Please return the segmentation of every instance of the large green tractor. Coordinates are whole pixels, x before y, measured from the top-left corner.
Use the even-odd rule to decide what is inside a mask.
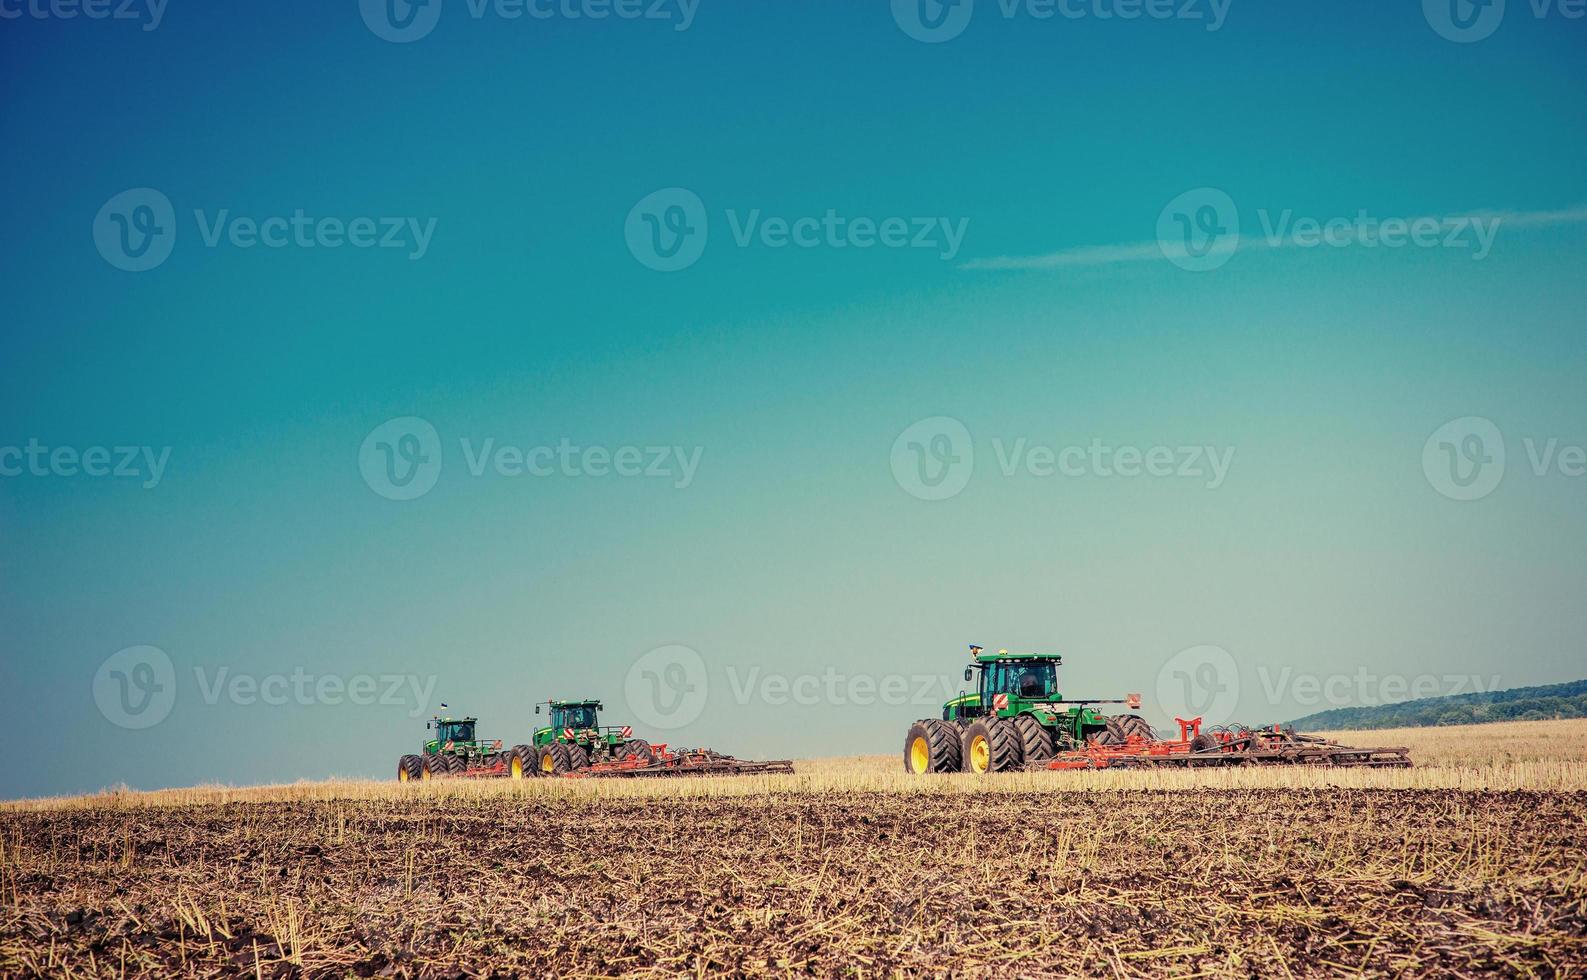
[[[1132,734],[1152,738],[1153,732],[1144,719],[1134,714],[1105,715],[1093,705],[1120,704],[1139,709],[1139,694],[1122,699],[1065,699],[1058,685],[1057,668],[1063,663],[1059,654],[1012,654],[1005,650],[987,654],[981,646],[970,645],[971,661],[964,674],[966,682],[976,680],[975,692],[963,694],[945,703],[942,718],[917,721],[909,730],[904,747],[904,766],[911,773],[966,771],[980,773],[1009,770],[1052,759],[1056,753],[1095,740],[1105,744],[1123,744]]]
[[[648,761],[655,758],[650,745],[645,739],[634,738],[632,726],[599,726],[598,714],[604,707],[601,702],[592,700],[567,701],[551,700],[536,705],[535,712],[540,715],[542,707],[547,708],[549,725],[534,730],[532,744],[513,746],[508,762],[508,774],[515,779],[556,775],[582,769],[594,763],[620,760],[632,756]]]
[[[435,734],[424,743],[419,754],[402,756],[399,761],[398,781],[422,780],[459,775],[494,768],[508,761],[500,740],[484,740],[476,737],[477,717],[456,718],[436,716],[425,726]]]

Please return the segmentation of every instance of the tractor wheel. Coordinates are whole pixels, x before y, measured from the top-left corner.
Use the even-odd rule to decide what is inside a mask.
[[[1156,740],[1156,734],[1152,728],[1144,719],[1137,715],[1119,716],[1122,725],[1131,734],[1137,735],[1147,740]]]
[[[655,757],[654,752],[646,739],[631,739],[622,745],[620,752],[622,758],[633,756],[646,763],[653,762]]]
[[[1056,736],[1054,730],[1042,725],[1033,715],[1023,714],[1013,719],[1013,724],[1019,735],[1022,746],[1023,761],[1031,763],[1045,762],[1053,758],[1057,749]]]
[[[420,756],[412,755],[405,755],[400,758],[398,767],[397,778],[399,782],[415,781],[422,778],[423,768],[423,761]]]
[[[507,755],[508,775],[510,779],[519,780],[533,778],[539,775],[537,763],[537,753],[533,747],[519,744],[513,747]]]
[[[930,772],[954,772],[960,769],[960,728],[949,722],[929,719],[916,722],[908,731],[904,748],[904,771],[914,774],[922,774]]]
[[[1017,731],[1011,723],[995,718],[978,719],[964,732],[961,753],[963,771],[977,773],[1012,770],[1022,763],[1022,745]]]
[[[465,759],[461,756],[453,755],[442,756],[443,760],[444,758],[447,774],[454,776],[460,774],[466,770],[467,766]]]
[[[1190,742],[1190,751],[1194,753],[1220,751],[1224,744],[1211,733],[1203,733],[1195,736]]]
[[[564,743],[553,743],[540,749],[538,760],[539,771],[544,776],[555,776],[571,771],[571,765],[568,748]]]
[[[591,762],[589,750],[575,743],[567,746],[570,771],[575,771],[588,767]]]
[[[1116,715],[1107,718],[1107,735],[1112,738],[1103,739],[1104,744],[1123,745],[1131,735],[1137,735],[1149,740],[1155,738],[1155,734],[1145,720],[1135,715]]]
[[[437,755],[425,755],[422,760],[423,770],[420,778],[427,780],[445,778],[450,774],[445,756]]]

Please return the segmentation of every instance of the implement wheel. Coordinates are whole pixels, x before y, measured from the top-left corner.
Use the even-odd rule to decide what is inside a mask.
[[[960,728],[946,721],[928,719],[916,722],[908,731],[904,747],[904,771],[914,774],[958,771],[960,767]]]
[[[1015,769],[1022,763],[1022,745],[1017,731],[1011,723],[995,718],[987,718],[974,721],[963,734],[962,749],[962,769],[967,772],[982,773]]]
[[[423,761],[420,756],[412,755],[405,755],[400,758],[397,773],[398,782],[416,781],[422,778],[423,768]]]
[[[1012,723],[1020,738],[1022,749],[1023,761],[1029,763],[1046,762],[1053,758],[1057,748],[1056,735],[1054,730],[1042,725],[1033,715],[1023,714],[1013,719]]]
[[[507,755],[508,777],[514,780],[521,780],[535,777],[539,775],[538,764],[538,754],[532,746],[519,744],[513,747]]]

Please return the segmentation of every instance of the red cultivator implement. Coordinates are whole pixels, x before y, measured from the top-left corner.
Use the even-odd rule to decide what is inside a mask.
[[[683,749],[669,752],[667,744],[651,744],[648,753],[627,755],[621,759],[595,764],[564,774],[566,778],[601,778],[736,775],[768,773],[794,773],[792,761],[744,761],[706,749]]]
[[[1319,736],[1303,735],[1277,725],[1254,730],[1243,726],[1221,727],[1202,733],[1200,717],[1192,720],[1176,719],[1180,729],[1179,740],[1163,740],[1134,735],[1111,745],[1094,739],[1081,748],[1064,751],[1037,767],[1055,770],[1125,768],[1294,765],[1403,768],[1412,766],[1405,747],[1358,748],[1345,746]]]

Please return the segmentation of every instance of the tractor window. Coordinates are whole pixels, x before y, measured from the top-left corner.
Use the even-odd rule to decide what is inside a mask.
[[[1038,663],[1007,663],[994,665],[991,679],[990,693],[1007,693],[1028,700],[1042,700],[1057,697],[1056,664]]]
[[[554,727],[579,729],[596,728],[596,712],[594,708],[589,706],[580,706],[557,709],[559,717],[554,723]]]
[[[474,723],[460,722],[458,723],[449,723],[441,725],[440,740],[443,744],[448,741],[459,742],[469,742],[474,741]]]

